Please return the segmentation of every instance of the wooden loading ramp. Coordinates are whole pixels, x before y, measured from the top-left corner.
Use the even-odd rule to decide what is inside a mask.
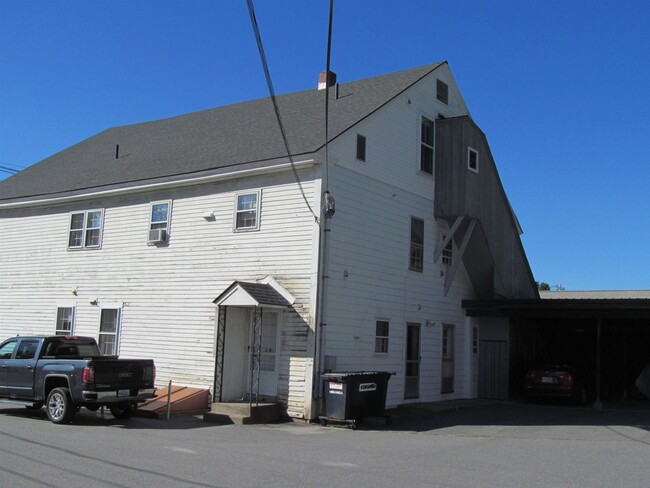
[[[178,386],[172,385],[171,390],[168,387],[157,390],[154,397],[139,405],[136,414],[137,416],[155,418],[166,418],[169,404],[170,416],[189,415],[203,414],[209,410],[209,399],[210,393],[208,389],[203,389],[184,386]]]

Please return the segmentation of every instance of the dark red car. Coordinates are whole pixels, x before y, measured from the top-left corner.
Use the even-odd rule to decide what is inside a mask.
[[[589,390],[585,373],[570,365],[556,365],[546,364],[528,371],[525,377],[524,391],[527,398],[531,399],[546,398],[553,398],[570,400],[580,404],[586,403],[589,397]]]

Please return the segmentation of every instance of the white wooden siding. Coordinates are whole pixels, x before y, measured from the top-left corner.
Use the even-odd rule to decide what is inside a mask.
[[[295,416],[302,416],[304,409],[304,366],[310,325],[314,238],[314,220],[303,200],[291,172],[265,177],[258,177],[47,208],[6,210],[0,214],[0,337],[29,333],[54,334],[57,303],[64,299],[76,303],[75,334],[98,337],[101,303],[114,302],[123,303],[119,354],[125,357],[152,357],[156,361],[158,385],[165,385],[170,379],[179,384],[212,388],[214,378],[216,309],[212,301],[235,280],[251,281],[271,275],[296,298],[296,310],[285,314],[280,359],[280,395]],[[69,211],[104,207],[105,213],[101,249],[67,250]],[[260,231],[233,232],[234,193],[243,190],[261,190]],[[172,200],[168,243],[156,246],[147,244],[150,201]],[[314,199],[314,169],[300,172],[308,198]],[[216,221],[207,221],[201,217],[208,211],[215,211]],[[89,304],[96,298],[99,305]]]
[[[331,147],[330,188],[336,201],[336,212],[331,222],[328,278],[327,323],[324,339],[325,355],[335,357],[337,371],[378,370],[396,372],[389,381],[387,405],[394,406],[404,402],[405,329],[407,321],[421,324],[420,398],[414,401],[432,401],[471,396],[471,373],[465,366],[468,360],[467,340],[471,342],[461,301],[475,296],[464,266],[459,269],[448,295],[444,297],[444,282],[448,267],[433,260],[435,248],[448,228],[446,224],[434,220],[434,178],[419,171],[420,120],[422,115],[435,119],[439,112],[445,116],[465,115],[451,84],[448,106],[436,100],[436,76],[446,82],[445,73],[435,73],[407,91],[337,140]],[[442,323],[455,324],[455,388],[452,394],[440,395]],[[411,216],[425,221],[424,271],[420,273],[408,270]],[[389,354],[374,354],[375,322],[380,318],[390,320]],[[356,133],[367,137],[367,162],[356,161]]]

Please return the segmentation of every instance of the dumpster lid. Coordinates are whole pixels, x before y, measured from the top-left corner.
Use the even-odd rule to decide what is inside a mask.
[[[356,371],[354,372],[338,372],[322,373],[321,376],[322,378],[335,379],[352,376],[362,375],[366,376],[371,375],[395,375],[395,372],[379,371]]]

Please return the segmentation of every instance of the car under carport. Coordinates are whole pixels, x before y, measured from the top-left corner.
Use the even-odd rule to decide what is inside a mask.
[[[467,314],[472,317],[508,317],[510,326],[509,355],[509,395],[514,398],[523,395],[524,376],[527,370],[537,365],[551,362],[578,365],[586,370],[593,380],[593,396],[597,406],[605,399],[623,400],[630,398],[643,398],[642,394],[635,385],[636,379],[650,361],[650,291],[637,291],[541,292],[541,299],[525,300],[479,300],[462,302]]]

